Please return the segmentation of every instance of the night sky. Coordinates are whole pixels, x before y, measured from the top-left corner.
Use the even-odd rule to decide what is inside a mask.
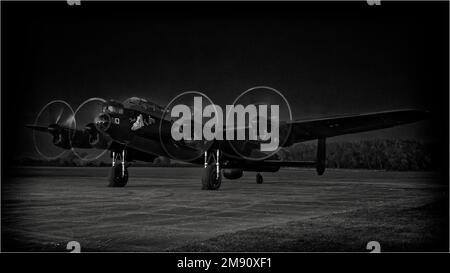
[[[30,130],[22,128],[24,124],[31,123],[42,106],[52,99],[65,99],[74,107],[90,97],[113,98],[120,101],[132,96],[139,96],[164,105],[182,91],[195,90],[204,92],[218,104],[231,104],[234,98],[244,90],[259,85],[271,86],[281,91],[291,103],[294,119],[306,119],[332,115],[370,112],[406,108],[416,108],[433,111],[433,117],[431,121],[371,133],[357,134],[349,138],[386,137],[412,138],[447,142],[448,126],[448,2],[420,3],[392,3],[382,2],[382,6],[368,6],[365,1],[332,3],[169,3],[136,2],[127,4],[118,2],[86,3],[82,1],[81,6],[69,6],[63,1],[55,3],[6,3],[2,0],[2,156],[35,155]]]

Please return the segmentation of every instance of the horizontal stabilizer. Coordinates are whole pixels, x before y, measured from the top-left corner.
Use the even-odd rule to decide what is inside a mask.
[[[315,161],[289,161],[271,160],[264,160],[264,163],[267,163],[271,165],[283,167],[313,167],[317,164],[316,163]]]

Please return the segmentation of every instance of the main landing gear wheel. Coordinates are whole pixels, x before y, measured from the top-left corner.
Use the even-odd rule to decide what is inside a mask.
[[[256,183],[258,184],[262,184],[263,182],[263,176],[259,173],[257,173],[256,178]]]
[[[126,153],[125,149],[120,153],[112,152],[112,167],[110,171],[109,178],[109,187],[123,187],[127,184],[128,180],[128,174],[126,158]],[[118,159],[122,160],[120,161],[122,162],[117,162]]]
[[[205,151],[205,162],[204,164],[205,168],[203,169],[202,180],[202,190],[218,190],[220,187],[222,179],[222,175],[220,167],[220,151],[221,150],[217,149],[215,158],[214,159],[214,154],[212,154],[213,158],[213,161],[215,161],[215,163],[209,164],[209,160],[208,153],[209,152]]]
[[[113,166],[110,171],[109,179],[109,187],[123,187],[127,184],[128,180],[128,171],[126,167],[123,173],[122,167],[119,163],[118,165]]]
[[[217,169],[215,164],[210,164],[205,168],[203,169],[202,182],[202,190],[217,190],[220,188],[222,177],[221,173],[219,171],[219,175],[217,175]]]

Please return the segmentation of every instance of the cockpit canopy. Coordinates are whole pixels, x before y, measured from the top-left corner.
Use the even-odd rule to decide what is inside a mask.
[[[105,113],[122,114],[123,114],[124,110],[123,105],[120,103],[112,101],[107,101],[109,102],[104,103],[102,109],[103,112]]]
[[[151,115],[161,117],[163,112],[164,112],[164,108],[154,103],[142,98],[134,97],[132,97],[127,99],[122,103],[125,108],[134,110],[145,113]]]

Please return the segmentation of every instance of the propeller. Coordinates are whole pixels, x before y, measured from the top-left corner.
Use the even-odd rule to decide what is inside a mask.
[[[203,156],[205,152],[210,148],[214,141],[208,141],[203,138],[203,125],[211,118],[204,117],[199,121],[195,121],[195,112],[202,113],[206,103],[211,104],[213,103],[208,97],[200,92],[194,91],[188,91],[183,93],[182,93],[169,102],[164,110],[161,120],[166,120],[168,119],[173,121],[175,120],[169,117],[173,107],[180,104],[185,105],[190,109],[191,119],[191,125],[190,123],[191,130],[189,133],[192,139],[190,140],[183,139],[179,141],[176,141],[171,138],[165,138],[162,134],[162,123],[159,124],[160,134],[160,139],[163,149],[173,158],[183,161],[191,162]],[[202,96],[202,105],[196,105],[195,100],[192,98]],[[195,131],[195,126],[198,126],[202,130],[198,135]]]
[[[73,117],[74,112],[70,105],[66,101],[60,100],[53,100],[45,105],[39,112],[35,120],[34,124],[25,126],[33,129],[33,140],[36,151],[44,158],[48,160],[53,160],[62,156],[70,147],[70,137],[67,128],[71,129],[75,128],[75,120],[71,117]],[[49,133],[53,138],[49,138]]]
[[[183,144],[193,149],[197,153],[189,153],[189,156],[181,154],[181,155],[177,156],[184,161],[193,161],[200,157],[204,156],[204,152],[208,150],[215,141],[209,141],[203,138],[203,127],[210,118],[208,117],[203,117],[199,124],[195,118],[195,113],[203,113],[203,108],[196,106],[191,100],[189,106],[191,113],[191,134],[192,140],[183,140]],[[194,130],[195,126],[197,126],[202,129],[199,134]],[[205,101],[204,97],[202,101]]]
[[[85,146],[77,142],[79,138],[75,134],[71,136],[72,150],[75,155],[81,160],[86,161],[93,161],[98,159],[104,155],[107,152],[108,144],[102,133],[97,130],[95,123],[95,121],[102,112],[103,105],[106,101],[105,99],[96,97],[88,99],[81,103],[75,111],[74,110],[73,120],[76,120],[76,129],[83,132],[84,134],[88,134],[89,142],[88,148],[84,147]]]
[[[267,87],[255,87],[244,92],[234,100],[233,105],[241,105],[245,106],[252,105],[256,106],[257,115],[249,120],[245,119],[244,132],[247,137],[251,129],[257,136],[257,142],[247,141],[227,141],[236,154],[250,160],[263,160],[274,156],[277,152],[279,147],[285,143],[289,134],[291,128],[285,128],[289,133],[280,134],[280,121],[285,120],[290,120],[292,115],[289,104],[283,95],[274,89]],[[235,131],[242,130],[235,125]],[[232,117],[227,116],[226,120]]]

